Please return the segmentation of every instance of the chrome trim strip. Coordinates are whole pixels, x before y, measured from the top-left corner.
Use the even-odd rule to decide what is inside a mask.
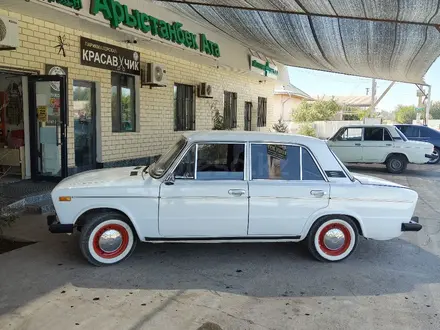
[[[299,149],[300,157],[299,156],[300,160],[300,181],[304,180],[303,179],[303,159],[302,154],[303,148],[302,145]]]
[[[194,170],[194,180],[197,180],[197,176],[198,170],[197,172],[198,162],[198,157],[199,145],[197,142],[195,150],[195,160],[194,167],[195,165]]]
[[[159,197],[160,196],[153,197],[155,196],[141,196],[137,195],[133,196],[128,196],[124,195],[126,196],[71,196],[72,199],[89,199],[106,198],[110,198],[115,199],[113,198],[122,199],[127,199],[131,198],[140,199],[158,199]]]

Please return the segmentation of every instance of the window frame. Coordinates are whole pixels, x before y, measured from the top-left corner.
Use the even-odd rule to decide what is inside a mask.
[[[258,97],[257,119],[257,127],[267,127],[267,97]],[[260,106],[260,105],[262,105],[261,109]]]
[[[224,102],[223,116],[224,120],[224,125],[225,129],[233,129],[237,128],[237,117],[238,99],[238,95],[236,92],[232,92],[228,91],[225,90],[223,94]],[[229,110],[229,116],[227,116],[227,110]]]
[[[394,141],[394,139],[391,133],[388,129],[387,127],[377,127],[371,126],[373,127],[365,127],[363,128],[362,141],[371,142],[390,142]],[[382,129],[382,140],[365,140],[365,133],[366,129],[371,129],[377,128]],[[388,132],[389,137],[390,135],[391,140],[385,140],[385,132]]]
[[[249,151],[248,155],[249,159],[249,164],[248,168],[249,174],[249,182],[255,181],[256,182],[262,181],[273,182],[330,182],[326,174],[321,167],[312,151],[306,146],[301,144],[289,143],[260,141],[256,142],[257,141],[253,141],[248,143],[249,145],[248,149]],[[252,144],[261,145],[261,144],[268,145],[278,145],[298,147],[301,149],[299,151],[300,155],[300,180],[271,179],[254,179],[252,176]],[[322,176],[323,180],[303,180],[303,160],[302,151],[303,149],[307,150],[312,159],[320,172]]]
[[[194,178],[176,178],[176,180],[184,180],[191,181],[189,180],[210,182],[225,181],[249,181],[248,166],[248,162],[247,158],[249,147],[249,143],[246,141],[222,141],[195,141],[187,145],[178,157],[176,157],[175,163],[170,167],[169,172],[166,176],[167,178],[170,174],[174,174],[177,167],[186,156],[189,151],[195,146],[195,163]],[[242,180],[229,179],[223,180],[197,180],[197,170],[198,154],[199,144],[239,144],[244,145],[244,171]]]
[[[112,133],[130,133],[137,132],[137,105],[136,82],[136,76],[112,71],[111,74],[111,94],[113,94],[112,90],[115,85],[113,83],[113,77],[116,76],[118,77],[118,82],[116,86],[117,90],[116,96],[118,105],[118,126],[119,126],[118,130],[114,130],[113,115],[113,108],[111,104],[111,114],[112,120],[111,125],[112,129]],[[122,127],[123,126],[122,121],[122,88],[125,87],[121,82],[121,77],[125,76],[133,79],[132,102],[133,107],[132,114],[133,112],[132,125],[132,130],[123,130]]]
[[[173,116],[174,132],[196,131],[196,96],[195,98],[196,91],[196,87],[192,85],[184,84],[175,82],[173,86]],[[181,122],[180,125],[177,116],[178,110],[177,112],[178,108],[177,104],[180,99],[178,98],[179,92],[179,88],[184,88],[183,92],[186,96],[187,89],[191,89],[192,91],[190,94],[192,99],[191,102],[192,112],[191,109],[186,109],[186,105],[182,105],[182,117],[180,118]],[[186,127],[183,127],[184,122],[183,119],[188,117],[188,111],[190,111],[192,116],[186,123]]]

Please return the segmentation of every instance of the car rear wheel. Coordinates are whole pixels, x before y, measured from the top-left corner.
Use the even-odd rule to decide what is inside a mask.
[[[401,155],[391,155],[387,160],[386,162],[386,166],[389,173],[395,174],[399,174],[403,172],[404,172],[407,167],[408,162],[405,156]]]
[[[432,159],[428,161],[428,164],[435,164],[439,163],[440,159],[440,150],[436,147],[435,146],[433,153],[433,155],[437,158]]]
[[[340,216],[331,216],[323,218],[314,223],[306,239],[308,248],[313,257],[320,261],[335,262],[343,260],[350,256],[355,250],[358,244],[359,233],[356,225],[352,219],[346,216],[338,215]]]
[[[102,266],[116,264],[126,259],[131,255],[135,248],[137,243],[137,238],[131,225],[126,217],[116,212],[97,214],[91,217],[87,223],[82,227],[80,238],[80,249],[85,258],[92,264],[96,266]]]

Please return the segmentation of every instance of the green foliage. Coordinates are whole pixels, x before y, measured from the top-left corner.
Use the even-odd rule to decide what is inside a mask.
[[[0,210],[2,214],[0,216],[0,235],[3,234],[3,228],[8,227],[10,227],[15,221],[18,217],[18,216],[16,213],[10,212],[4,210]]]
[[[403,124],[412,124],[413,120],[417,119],[417,114],[414,106],[408,106],[400,105],[396,108],[395,115],[395,119],[398,123]]]
[[[360,109],[353,107],[349,107],[348,109],[351,110],[349,113],[344,114],[343,119],[344,120],[357,120],[361,121],[365,119],[366,118],[374,118],[378,117],[378,113],[372,113],[371,115],[369,109]],[[347,108],[343,109],[347,110]]]
[[[75,86],[73,90],[73,97],[74,101],[89,101],[90,99],[90,92],[89,94],[90,89],[85,87],[77,87]]]
[[[306,136],[316,137],[316,132],[312,125],[310,124],[304,124],[300,126],[298,130],[298,134]]]
[[[440,101],[436,101],[431,104],[430,113],[430,118],[435,119],[440,119]]]
[[[277,123],[273,124],[272,128],[275,132],[282,133],[287,133],[288,131],[288,127],[281,118],[279,118]]]
[[[333,100],[328,101],[318,100],[319,101],[311,102],[303,101],[300,105],[297,110],[293,112],[293,120],[296,122],[302,122],[325,121],[330,120],[341,110],[341,106],[337,102]]]

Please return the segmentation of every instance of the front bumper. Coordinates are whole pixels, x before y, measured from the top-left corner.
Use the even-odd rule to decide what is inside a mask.
[[[57,214],[55,214],[47,216],[47,222],[48,228],[51,233],[73,233],[74,225],[72,224],[61,224],[58,219],[56,215]]]
[[[409,231],[413,232],[417,232],[421,230],[422,229],[422,225],[419,224],[419,217],[415,216],[413,217],[412,217],[409,223],[402,223],[401,230],[403,232],[409,232]]]

